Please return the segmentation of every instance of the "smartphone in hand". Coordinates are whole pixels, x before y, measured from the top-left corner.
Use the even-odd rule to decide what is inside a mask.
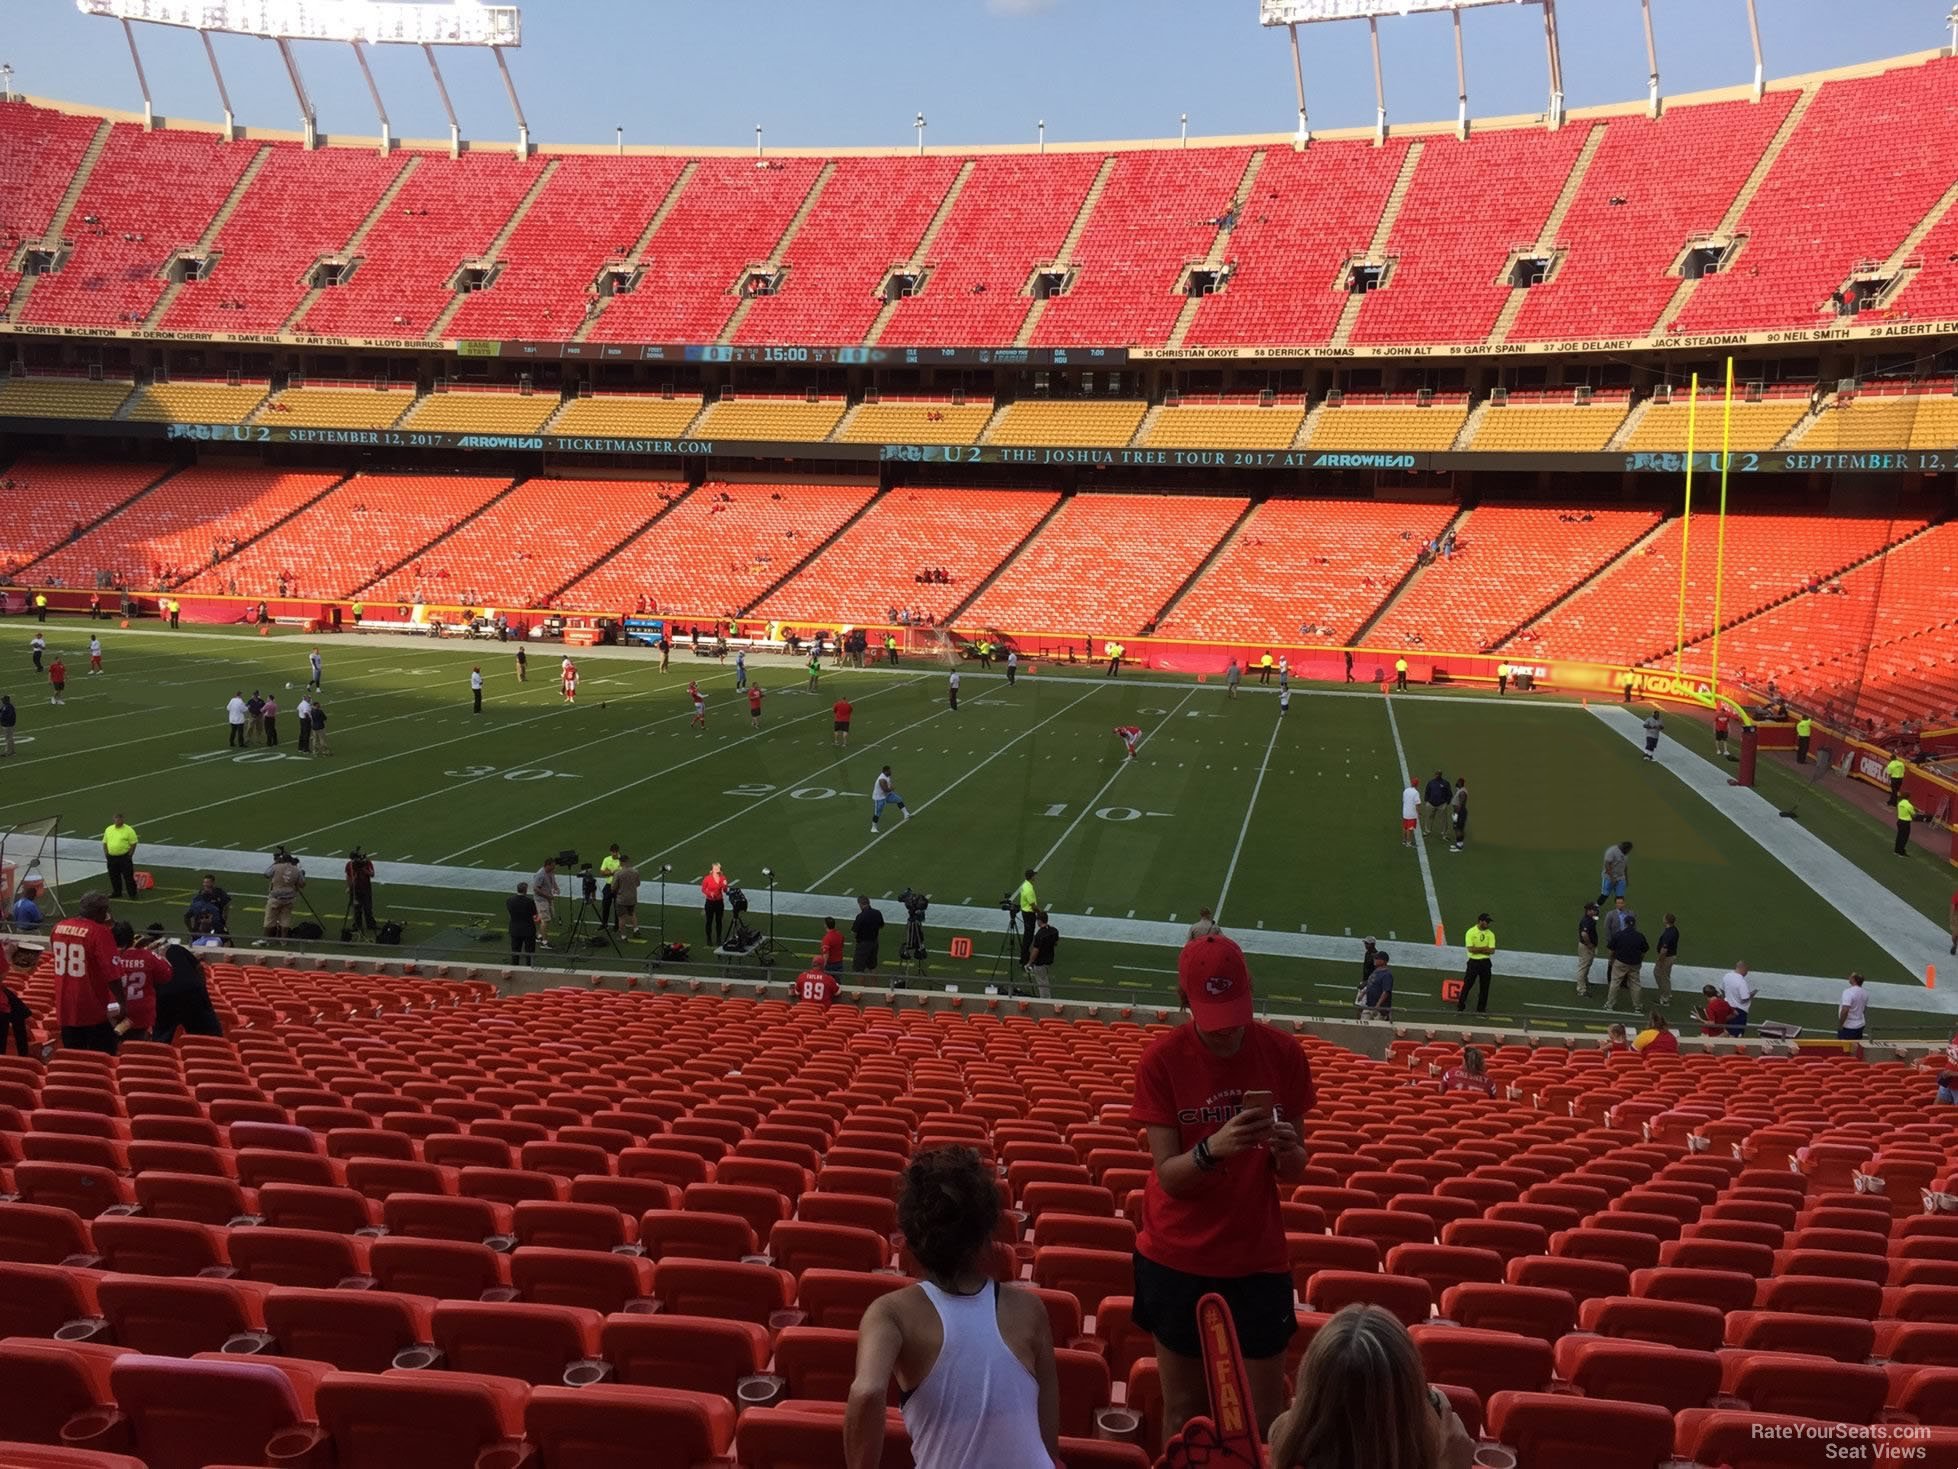
[[[1261,1110],[1269,1112],[1273,1110],[1275,1101],[1272,1091],[1260,1089],[1247,1092],[1243,1095],[1242,1106],[1244,1110]]]

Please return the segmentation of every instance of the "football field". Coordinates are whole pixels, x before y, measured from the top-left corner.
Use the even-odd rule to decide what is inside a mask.
[[[1748,959],[1765,994],[1753,1018],[1833,1025],[1833,992],[1853,967],[1878,984],[1872,1028],[1888,1035],[1945,1035],[1944,998],[1888,944],[1662,764],[1645,763],[1614,711],[1549,697],[1300,685],[1282,716],[1275,690],[1124,671],[1028,669],[1015,684],[966,664],[956,712],[942,662],[824,671],[814,692],[801,665],[763,656],[748,671],[764,691],[762,727],[753,730],[734,667],[676,650],[668,672],[643,650],[582,649],[577,703],[560,697],[557,645],[533,647],[528,683],[516,682],[513,645],[374,635],[322,639],[331,755],[299,755],[292,732],[310,641],[229,630],[128,630],[73,620],[46,628],[70,668],[67,704],[55,709],[22,650],[31,629],[16,622],[7,688],[21,708],[18,754],[0,768],[0,826],[59,816],[66,900],[95,884],[101,828],[119,811],[140,831],[138,862],[160,885],[128,915],[176,924],[196,873],[212,870],[235,895],[233,934],[257,935],[267,853],[281,842],[302,856],[329,940],[341,927],[340,861],[358,844],[381,862],[377,909],[405,925],[407,953],[500,965],[503,898],[546,857],[570,849],[593,862],[617,841],[644,873],[641,928],[656,929],[663,864],[667,932],[705,958],[696,882],[715,860],[751,897],[750,920],[768,928],[771,883],[782,966],[812,951],[825,914],[846,927],[863,893],[886,914],[883,975],[897,975],[905,887],[929,894],[927,983],[972,986],[1009,978],[999,900],[1029,866],[1063,937],[1055,973],[1060,993],[1155,1001],[1173,994],[1174,945],[1203,905],[1247,946],[1262,993],[1286,1009],[1350,1016],[1362,934],[1393,952],[1403,1019],[1439,1018],[1439,985],[1460,969],[1460,937],[1479,912],[1492,913],[1499,946],[1492,1012],[1557,1028],[1600,1021],[1604,962],[1585,1006],[1573,994],[1575,925],[1608,842],[1633,838],[1630,899],[1652,937],[1672,909],[1684,936],[1672,1015],[1682,1025],[1704,970]],[[1801,823],[1931,924],[1941,924],[1951,880],[1941,854],[1890,855],[1887,832],[1821,788],[1805,795]],[[1465,851],[1433,837],[1402,846],[1399,796],[1407,772],[1467,777],[1472,814]],[[283,743],[240,751],[226,746],[225,701],[257,688],[279,698]],[[910,810],[870,830],[870,789],[885,763]],[[578,950],[585,964],[642,969],[653,945]],[[1713,767],[1702,726],[1675,714],[1672,741]],[[831,701],[856,704],[849,748],[832,743]],[[689,677],[709,696],[707,730],[690,729]],[[105,639],[105,673],[90,677],[84,649],[91,626]],[[1141,727],[1139,759],[1127,761],[1114,727]],[[482,665],[486,710],[471,713],[468,672]]]

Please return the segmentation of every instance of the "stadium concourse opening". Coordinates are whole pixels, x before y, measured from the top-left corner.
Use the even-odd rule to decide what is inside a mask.
[[[533,148],[502,51],[519,40],[513,7],[469,6],[464,37],[494,50],[520,130],[515,148],[376,140],[324,136],[281,31],[303,134],[105,112],[0,92],[7,255],[0,259],[0,618],[0,946],[0,1461],[175,1464],[669,1461],[772,1469],[842,1461],[857,1360],[939,1259],[902,1197],[920,1151],[972,1147],[1001,1216],[962,1265],[1027,1293],[987,1316],[1052,1338],[1060,1463],[1147,1469],[1192,1396],[1164,1309],[1165,1176],[1255,1175],[1272,1346],[1246,1372],[1313,1383],[1350,1330],[1395,1343],[1407,1399],[1490,1466],[1609,1469],[1854,1459],[1958,1465],[1958,997],[1958,621],[1958,59],[1929,53],[1671,98],[1568,109],[1554,5],[1543,4],[1552,95],[1532,118],[1447,125],[1312,132],[1261,136],[969,149],[857,149]],[[1150,1122],[1152,1047],[1218,1074],[1198,1129]],[[929,1394],[889,1421],[889,1463],[910,1462]],[[1265,20],[1292,27],[1356,7],[1268,0]],[[1248,991],[1259,1030],[1190,1030]],[[287,6],[200,8],[259,35]],[[416,28],[445,7],[347,7]],[[130,23],[182,8],[85,0]]]

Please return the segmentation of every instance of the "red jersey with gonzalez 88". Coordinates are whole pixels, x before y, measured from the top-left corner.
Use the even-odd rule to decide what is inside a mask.
[[[1262,1090],[1273,1094],[1276,1119],[1298,1127],[1315,1100],[1309,1066],[1300,1045],[1274,1028],[1252,1022],[1236,1055],[1220,1059],[1205,1046],[1193,1025],[1185,1025],[1154,1042],[1138,1064],[1132,1123],[1177,1128],[1185,1151],[1219,1130],[1242,1109],[1245,1093]],[[1269,1151],[1261,1147],[1223,1159],[1196,1196],[1178,1199],[1168,1194],[1152,1171],[1145,1190],[1143,1225],[1136,1250],[1152,1262],[1192,1275],[1226,1278],[1287,1271],[1288,1259]]]
[[[81,917],[68,917],[57,922],[51,932],[49,948],[56,974],[58,1023],[63,1027],[85,1027],[106,1024],[112,995],[109,986],[117,953],[110,925]]]

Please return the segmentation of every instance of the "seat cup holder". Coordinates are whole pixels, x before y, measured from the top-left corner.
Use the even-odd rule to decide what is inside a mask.
[[[303,1425],[280,1431],[269,1440],[263,1452],[264,1462],[275,1469],[329,1469],[333,1462],[333,1444],[329,1434],[316,1425]]]
[[[1119,1406],[1109,1406],[1096,1411],[1094,1422],[1094,1437],[1099,1440],[1138,1444],[1142,1442],[1143,1424],[1141,1416],[1132,1409]]]
[[[536,1454],[532,1445],[520,1440],[514,1440],[492,1445],[479,1452],[474,1462],[474,1469],[527,1469],[536,1462]]]
[[[226,1355],[278,1355],[278,1344],[275,1337],[265,1331],[247,1331],[234,1334],[224,1341],[221,1349]]]
[[[569,1388],[584,1388],[610,1382],[614,1374],[612,1364],[601,1359],[589,1358],[567,1364],[562,1376],[562,1385]]]
[[[433,1345],[419,1344],[402,1349],[391,1361],[392,1369],[405,1371],[422,1370],[437,1370],[441,1368],[444,1360],[443,1353]]]
[[[64,1447],[102,1453],[117,1453],[126,1451],[131,1443],[130,1421],[114,1406],[97,1406],[76,1414],[64,1423],[60,1431],[60,1441]]]
[[[1518,1461],[1516,1453],[1509,1447],[1499,1443],[1485,1442],[1477,1445],[1472,1462],[1479,1469],[1516,1469]]]
[[[761,1374],[743,1377],[736,1382],[736,1403],[738,1411],[745,1412],[751,1409],[771,1407],[786,1395],[787,1387],[785,1380],[778,1376]]]
[[[63,1324],[54,1334],[54,1340],[71,1343],[113,1343],[109,1324],[104,1317],[81,1317]]]

